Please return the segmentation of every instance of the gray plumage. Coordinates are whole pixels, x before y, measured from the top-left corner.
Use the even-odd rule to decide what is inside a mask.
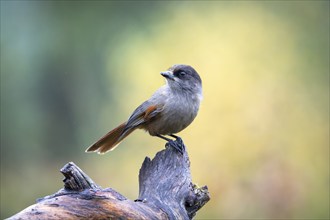
[[[101,153],[104,153],[115,148],[121,141],[133,131],[138,128],[148,131],[151,136],[170,135],[178,133],[187,127],[195,118],[198,112],[201,100],[202,100],[202,82],[200,76],[191,66],[179,64],[181,65],[175,65],[160,74],[166,78],[166,84],[158,89],[149,99],[136,108],[127,121],[114,129],[104,136],[98,141],[89,147],[86,151],[88,152],[93,151]]]

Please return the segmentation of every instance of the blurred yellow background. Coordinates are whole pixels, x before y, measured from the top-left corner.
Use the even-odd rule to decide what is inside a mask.
[[[329,219],[329,1],[194,1],[174,2],[46,1],[1,1],[1,218],[6,218],[34,203],[36,199],[53,193],[62,187],[60,168],[69,161],[73,161],[81,168],[100,186],[113,188],[130,199],[136,199],[138,195],[138,172],[145,156],[153,157],[156,152],[164,148],[164,141],[149,136],[141,131],[135,132],[114,151],[103,156],[83,153],[86,148],[109,130],[127,119],[131,112],[165,82],[159,73],[173,64],[181,63],[192,65],[200,74],[203,81],[204,97],[199,114],[192,125],[179,134],[184,140],[190,156],[193,182],[209,187],[211,199],[197,214],[196,219],[269,219],[280,218]]]

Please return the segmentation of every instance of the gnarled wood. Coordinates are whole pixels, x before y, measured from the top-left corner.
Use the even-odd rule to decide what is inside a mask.
[[[153,160],[147,157],[144,161],[139,173],[139,199],[133,201],[128,199],[111,188],[102,189],[91,180],[81,169],[71,162],[66,165],[60,170],[65,177],[64,182],[64,188],[60,190],[56,193],[38,200],[37,203],[23,210],[10,218],[11,220],[16,219],[191,219],[201,207],[209,201],[210,197],[206,186],[199,188],[191,182],[190,167],[189,157],[185,151],[182,155],[172,148],[168,148],[157,153]]]

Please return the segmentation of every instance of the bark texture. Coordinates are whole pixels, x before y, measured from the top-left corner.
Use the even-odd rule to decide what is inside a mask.
[[[37,200],[37,203],[28,207],[8,219],[18,219],[192,219],[198,210],[206,204],[210,199],[207,187],[205,186],[200,188],[191,182],[190,165],[189,159],[186,152],[180,153],[174,149],[169,147],[157,153],[153,160],[147,157],[144,161],[140,170],[139,179],[139,198],[133,202],[111,188],[102,189],[96,184],[77,166],[71,161],[61,169],[61,173],[65,176],[64,183],[64,187],[56,193]]]

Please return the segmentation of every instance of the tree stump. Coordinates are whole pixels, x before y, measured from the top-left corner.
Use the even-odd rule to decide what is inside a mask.
[[[192,219],[198,210],[206,204],[210,199],[207,186],[199,188],[191,182],[190,165],[189,159],[186,151],[182,154],[169,147],[159,152],[158,152],[153,160],[147,157],[145,159],[140,170],[139,177],[139,198],[134,201],[128,199],[111,188],[102,189],[96,184],[77,166],[71,161],[61,169],[61,173],[65,176],[64,183],[64,187],[56,193],[37,200],[37,203],[28,207],[20,212],[9,218],[10,220],[19,219]]]

